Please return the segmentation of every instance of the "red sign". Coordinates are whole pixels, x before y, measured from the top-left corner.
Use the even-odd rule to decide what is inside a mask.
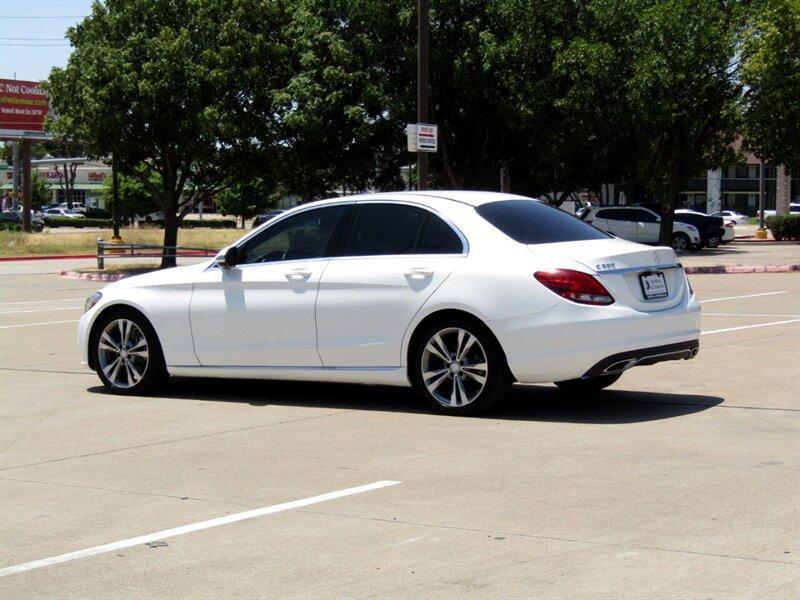
[[[0,134],[7,132],[19,133],[23,131],[36,132],[44,132],[44,120],[49,110],[49,103],[47,95],[38,82],[0,79]]]

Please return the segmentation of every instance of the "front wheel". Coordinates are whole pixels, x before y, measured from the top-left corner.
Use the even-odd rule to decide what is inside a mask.
[[[712,236],[708,238],[706,243],[707,247],[712,248],[717,248],[720,244],[722,239],[718,236]]]
[[[602,375],[580,379],[576,379],[554,382],[560,389],[570,393],[591,395],[597,393],[616,382],[621,377],[621,373],[616,374]]]
[[[425,328],[416,339],[410,358],[410,378],[417,391],[426,398],[429,404],[440,412],[459,415],[476,414],[488,411],[501,403],[508,393],[513,381],[502,348],[489,330],[481,324],[470,319],[454,317],[442,320]]]
[[[163,382],[167,375],[163,355],[156,333],[148,321],[138,312],[128,309],[119,309],[102,315],[95,326],[92,338],[93,365],[104,386],[114,393],[130,395],[147,393]]]
[[[690,241],[687,235],[682,233],[675,233],[673,235],[671,244],[674,251],[677,252],[683,252],[687,250],[690,246]]]

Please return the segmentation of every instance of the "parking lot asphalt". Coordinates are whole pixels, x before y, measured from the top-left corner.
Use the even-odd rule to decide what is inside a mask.
[[[704,307],[701,351],[697,359],[632,369],[598,399],[572,398],[551,385],[517,386],[505,410],[484,418],[444,417],[429,413],[410,391],[383,387],[173,379],[158,397],[118,397],[104,393],[96,376],[80,365],[74,340],[84,298],[99,284],[58,278],[60,268],[18,268],[0,267],[0,593],[7,598],[64,597],[503,597],[507,596],[796,598],[800,592],[800,504],[800,278],[798,274],[698,275],[689,278]],[[155,540],[138,536],[180,528]]]

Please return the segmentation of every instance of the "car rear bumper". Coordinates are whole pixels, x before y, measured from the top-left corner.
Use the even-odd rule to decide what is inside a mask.
[[[601,371],[616,362],[627,360],[628,364],[625,368],[669,360],[692,357],[699,346],[700,324],[700,307],[695,297],[687,292],[679,304],[669,309],[651,312],[645,312],[622,306],[595,307],[578,305],[565,301],[545,312],[489,322],[505,353],[509,367],[516,380],[522,383],[538,383],[580,378],[593,375],[599,366]]]
[[[659,346],[618,353],[601,360],[584,374],[583,378],[622,373],[626,370],[635,366],[649,365],[672,360],[687,360],[695,357],[699,351],[699,339],[685,342]]]

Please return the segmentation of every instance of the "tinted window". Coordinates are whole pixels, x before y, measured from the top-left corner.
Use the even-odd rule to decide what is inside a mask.
[[[632,214],[632,219],[637,221],[644,222],[653,223],[657,222],[657,216],[651,213],[651,212],[639,209],[631,209]]]
[[[616,220],[620,220],[622,216],[621,211],[605,209],[606,210],[601,210],[596,213],[596,218],[605,219]]]
[[[435,215],[430,214],[420,237],[416,250],[416,254],[460,254],[464,251],[462,241],[449,225]]]
[[[599,239],[608,239],[608,235],[559,209],[534,200],[505,200],[481,205],[475,210],[484,218],[501,231],[516,241],[525,244],[534,244]]]
[[[407,205],[393,204],[364,204],[360,206],[345,254],[349,256],[363,256],[409,254],[413,252],[423,224],[428,213],[423,209]]]
[[[316,258],[327,256],[328,247],[337,224],[349,206],[341,205],[305,211],[277,222],[249,240],[243,248],[240,263],[253,263]]]

